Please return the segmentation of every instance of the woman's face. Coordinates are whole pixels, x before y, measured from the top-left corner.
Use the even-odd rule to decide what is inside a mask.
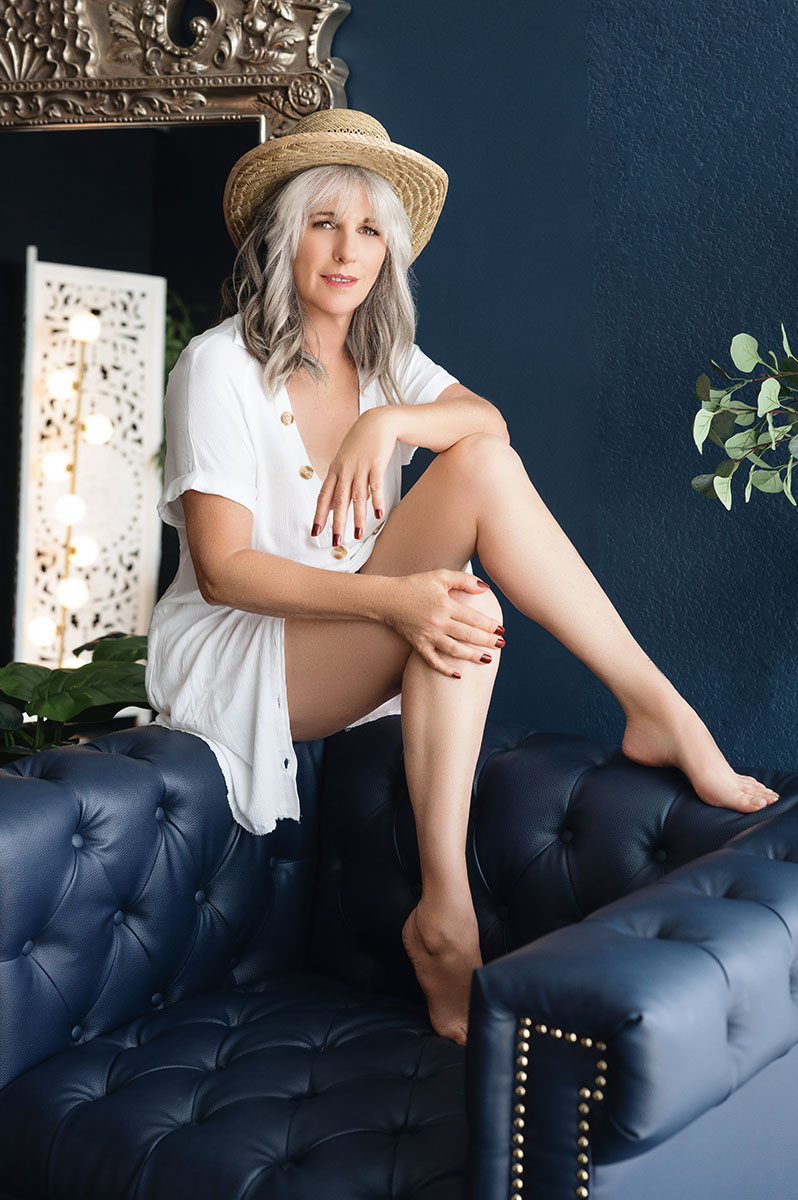
[[[382,234],[369,212],[369,203],[365,190],[360,188],[347,209],[331,202],[310,211],[293,266],[294,283],[306,314],[315,321],[320,316],[348,318],[366,297],[376,280],[386,255],[386,244]]]

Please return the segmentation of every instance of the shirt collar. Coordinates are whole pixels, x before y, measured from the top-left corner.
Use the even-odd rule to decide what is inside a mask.
[[[235,312],[232,319],[233,337],[234,344],[238,345],[246,349],[246,344],[243,337],[241,327],[241,316],[239,312]]]

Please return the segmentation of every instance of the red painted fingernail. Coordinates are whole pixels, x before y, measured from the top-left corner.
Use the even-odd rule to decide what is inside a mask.
[[[460,673],[456,672],[453,673],[453,678],[461,679],[462,677]]]
[[[497,639],[496,643],[496,647],[499,648],[503,648],[506,644],[504,639],[500,637],[500,638]]]
[[[321,527],[320,523],[314,523],[311,532],[311,536],[315,537],[320,533]]]
[[[383,509],[380,508],[375,510],[375,514],[378,520],[382,518],[384,514]]]
[[[485,588],[489,588],[490,585],[482,580],[477,578],[477,582],[481,587]]]
[[[492,656],[486,653],[482,655],[480,661],[484,663],[490,663],[492,660]]]
[[[337,534],[333,534],[332,545],[335,547],[341,545],[341,535]]]
[[[356,539],[362,538],[363,530],[361,527],[356,527],[354,531],[354,535]]]
[[[498,625],[494,632],[495,634],[500,636],[504,635],[505,631],[505,627],[502,625]]]

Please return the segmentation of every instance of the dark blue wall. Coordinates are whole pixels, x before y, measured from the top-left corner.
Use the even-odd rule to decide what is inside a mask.
[[[797,767],[792,735],[796,723],[795,542],[798,518],[784,497],[756,494],[747,506],[736,478],[732,512],[692,492],[689,479],[715,465],[721,452],[709,442],[700,457],[691,439],[695,379],[741,330],[778,349],[779,318],[798,336],[794,310],[796,242],[792,171],[794,18],[789,6],[764,0],[592,0],[462,0],[456,5],[407,0],[354,0],[333,49],[351,67],[347,102],[382,119],[392,136],[443,163],[450,175],[450,193],[435,236],[419,259],[420,342],[428,353],[501,407],[532,480],[642,645],[701,714],[734,765]],[[215,320],[219,283],[233,260],[221,213],[222,188],[231,163],[258,139],[254,125],[209,129],[3,134],[6,191],[0,237],[4,324],[0,407],[10,439],[0,462],[0,491],[8,514],[16,504],[14,440],[18,405],[21,266],[28,241],[47,259],[157,273]],[[548,633],[507,608],[508,639],[492,715],[620,741],[624,715],[608,690]],[[10,648],[11,587],[3,590],[2,636]],[[167,584],[173,571],[175,546],[165,541]]]
[[[798,718],[794,605],[798,516],[784,497],[755,494],[747,506],[736,476],[732,511],[691,491],[691,476],[712,469],[722,453],[709,441],[700,457],[691,438],[695,379],[713,356],[727,362],[730,336],[744,330],[780,350],[779,318],[798,335],[794,313],[796,230],[793,184],[794,86],[789,69],[795,22],[785,5],[751,0],[552,2],[432,5],[416,0],[372,0],[354,5],[334,44],[351,69],[348,103],[378,115],[393,137],[436,158],[450,172],[450,192],[439,227],[416,267],[421,286],[419,342],[467,384],[500,405],[530,476],[644,648],[700,713],[734,766],[796,765],[793,734]],[[623,712],[604,685],[539,626],[508,612],[508,640],[491,714],[618,741],[623,733]]]

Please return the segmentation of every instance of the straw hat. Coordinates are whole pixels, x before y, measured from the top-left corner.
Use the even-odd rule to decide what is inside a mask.
[[[417,257],[429,239],[442,209],[448,185],[448,177],[441,167],[421,154],[391,141],[385,128],[369,115],[348,108],[317,111],[297,122],[291,134],[262,143],[243,155],[232,168],[226,184],[223,201],[226,224],[234,244],[239,248],[250,229],[253,218],[261,203],[288,178],[309,167],[330,164],[349,164],[367,168],[382,176],[394,187],[411,221],[413,258]]]

